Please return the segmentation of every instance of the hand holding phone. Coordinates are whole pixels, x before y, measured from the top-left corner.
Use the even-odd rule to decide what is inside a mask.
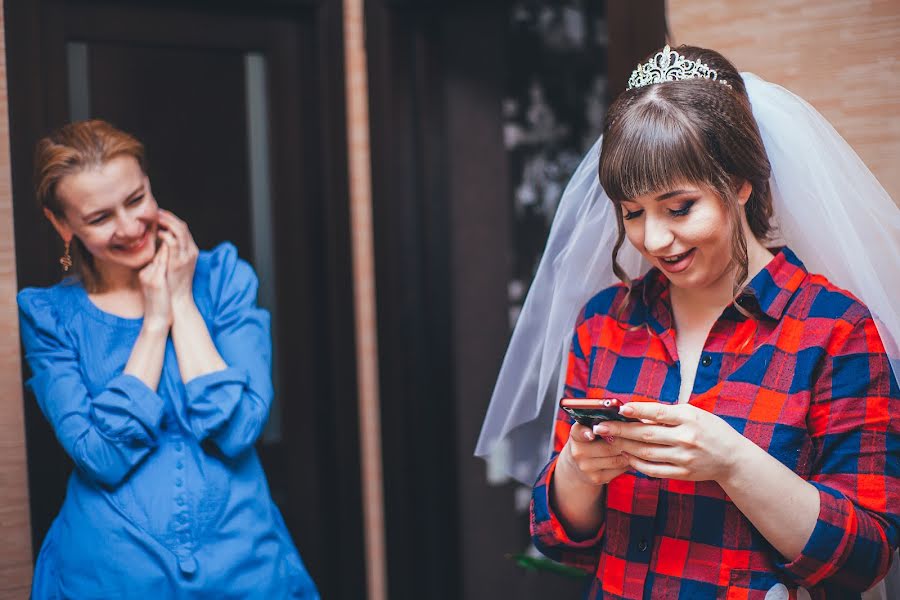
[[[559,403],[560,408],[567,412],[578,423],[590,428],[599,423],[612,420],[627,422],[637,422],[639,419],[624,417],[618,412],[623,403],[617,399],[611,398],[600,399],[584,398],[562,398]]]

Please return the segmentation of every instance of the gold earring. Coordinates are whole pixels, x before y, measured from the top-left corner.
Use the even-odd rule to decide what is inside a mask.
[[[64,254],[60,257],[59,262],[61,265],[64,272],[68,272],[73,265],[73,261],[70,252],[70,248],[71,240],[67,240],[65,243]]]

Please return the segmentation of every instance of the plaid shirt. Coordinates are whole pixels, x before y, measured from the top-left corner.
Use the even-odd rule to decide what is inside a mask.
[[[814,599],[856,598],[886,573],[900,534],[900,420],[900,395],[872,317],[860,302],[819,275],[810,274],[786,247],[751,281],[738,303],[755,318],[748,319],[730,305],[708,334],[689,403],[715,414],[816,487],[822,500],[817,525],[799,557],[787,563],[713,481],[695,482],[652,478],[631,470],[607,484],[604,523],[591,539],[572,539],[558,519],[548,497],[557,455],[567,440],[572,421],[560,410],[555,425],[554,456],[534,485],[530,527],[535,544],[546,556],[594,573],[587,598],[692,598],[763,599],[772,588],[783,590],[777,598],[796,598],[797,587],[804,587]],[[565,394],[572,397],[614,397],[626,401],[677,402],[680,380],[667,278],[654,269],[635,283],[631,305],[619,316],[626,289],[619,284],[600,293],[588,302],[578,320],[569,359]]]

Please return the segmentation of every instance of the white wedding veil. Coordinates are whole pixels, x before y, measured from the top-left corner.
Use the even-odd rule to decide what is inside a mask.
[[[871,310],[897,380],[900,369],[900,210],[852,148],[813,107],[786,89],[746,72],[742,76],[772,169],[770,182],[773,199],[777,242],[785,243],[803,260],[809,271],[825,275],[830,281],[854,294]],[[612,271],[612,249],[618,235],[613,205],[597,180],[601,141],[597,141],[578,168],[562,196],[537,273],[517,322],[487,412],[475,454],[488,459],[490,472],[511,477],[530,486],[550,457],[556,405],[564,384],[567,353],[579,309],[597,292],[619,281]],[[619,262],[632,278],[647,270],[638,252],[626,241],[619,254]],[[883,582],[866,597],[886,598]],[[900,580],[896,558],[890,577]]]

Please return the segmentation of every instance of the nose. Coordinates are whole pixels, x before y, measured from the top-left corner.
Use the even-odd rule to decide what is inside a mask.
[[[667,224],[663,220],[647,215],[644,225],[644,247],[648,253],[656,255],[665,254],[665,250],[671,246],[675,238],[674,234]]]
[[[131,216],[123,216],[118,219],[117,235],[119,238],[132,241],[141,236],[145,226],[140,220]]]

